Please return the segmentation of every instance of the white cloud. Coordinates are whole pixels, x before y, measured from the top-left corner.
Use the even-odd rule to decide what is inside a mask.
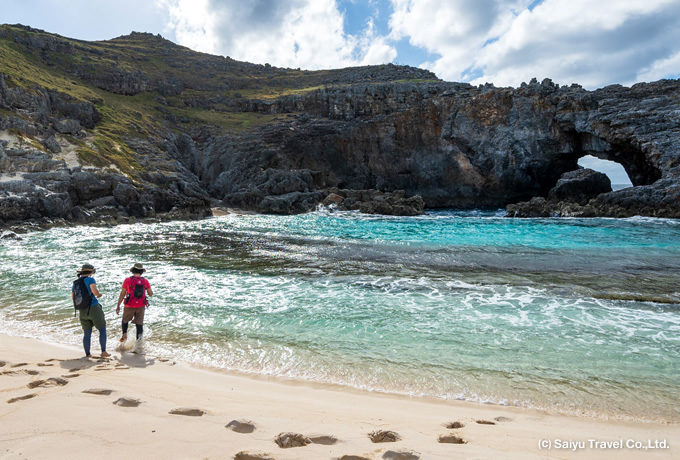
[[[648,67],[641,70],[637,75],[637,81],[655,81],[664,78],[677,78],[680,74],[680,51],[668,58],[657,60]]]
[[[217,47],[218,39],[215,33],[216,25],[214,15],[211,14],[209,7],[209,0],[155,0],[158,6],[167,10],[169,17],[169,21],[166,28],[174,34],[178,43],[191,49],[208,53],[218,53]]]
[[[516,85],[533,77],[541,78],[548,77],[562,84],[579,83],[588,88],[593,88],[612,83],[631,84],[636,82],[637,71],[668,48],[668,39],[675,35],[674,43],[680,43],[680,31],[677,27],[680,12],[676,7],[674,16],[667,17],[669,1],[665,0],[598,2],[583,0],[547,0],[532,11],[525,10],[514,19],[507,30],[498,41],[481,50],[476,60],[476,66],[484,70],[484,75],[475,82],[491,81],[499,85]]]
[[[437,61],[424,63],[424,67],[431,69],[441,78],[458,81],[466,80],[466,70],[474,67],[476,56],[487,41],[495,38],[506,29],[515,12],[527,7],[531,0],[522,0],[501,2],[494,0],[392,0],[394,11],[390,21],[393,39],[408,37],[410,44],[421,47],[432,53],[442,55]]]
[[[396,56],[396,51],[385,38],[376,34],[372,22],[368,20],[365,28],[359,36],[344,33],[342,17],[335,0],[257,0],[248,2],[224,0],[157,0],[169,13],[171,19],[169,25],[180,44],[202,51],[230,56],[235,59],[258,63],[269,63],[276,66],[311,69],[332,68],[392,62]]]
[[[657,79],[677,72],[680,46],[680,3],[675,0],[618,0],[614,2],[594,2],[590,0],[546,0],[529,10],[530,0],[516,0],[392,0],[394,12],[391,22],[394,38],[408,37],[411,44],[422,47],[442,57],[423,64],[445,80],[479,83],[492,82],[499,86],[515,86],[534,77],[541,79],[547,77],[561,84],[579,83],[590,89],[612,83],[631,84],[644,79]]]

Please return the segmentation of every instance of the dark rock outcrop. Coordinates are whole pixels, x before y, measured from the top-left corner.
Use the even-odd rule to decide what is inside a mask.
[[[578,161],[585,154],[621,163],[635,185],[653,187],[662,177],[675,183],[680,176],[679,159],[680,132],[672,120],[677,117],[680,82],[665,81],[626,88],[616,86],[590,92],[576,86],[560,87],[545,79],[516,89],[448,83],[399,83],[324,89],[267,103],[267,110],[304,112],[258,129],[254,134],[225,135],[201,128],[173,141],[172,154],[197,176],[214,197],[228,205],[257,210],[264,197],[297,192],[305,194],[330,188],[385,191],[404,190],[405,196],[421,196],[426,207],[496,207],[547,195],[564,173],[579,170]],[[594,187],[599,194],[607,187],[572,181],[554,190],[559,196],[563,187]],[[631,215],[646,206],[633,206],[630,197],[617,206],[619,215],[627,206]],[[672,204],[672,192],[660,182],[657,196]],[[667,204],[664,213],[680,217],[680,209]],[[252,110],[263,110],[255,103]]]
[[[393,192],[380,192],[376,190],[340,190],[335,188],[327,190],[329,193],[324,200],[322,204],[328,208],[344,211],[358,210],[363,213],[402,216],[412,216],[424,214],[424,200],[419,196],[406,197],[404,191],[400,190]]]
[[[595,197],[602,193],[607,193],[612,191],[610,179],[605,174],[589,169],[581,169],[568,172],[562,175],[555,186],[550,191],[548,195],[548,200],[559,201],[570,201],[582,204],[587,203],[590,199]]]
[[[266,213],[282,214],[299,213],[303,213],[313,211],[321,200],[322,194],[319,192],[291,192],[277,195],[269,195],[263,198],[256,209],[261,212]]]
[[[95,74],[86,70],[77,72],[76,74],[96,87],[113,93],[125,95],[134,95],[152,90],[157,88],[144,72],[136,71],[128,72],[113,67],[100,74]],[[167,85],[164,80],[161,84],[166,93],[172,93],[172,85]]]
[[[204,217],[210,215],[210,197],[196,184],[191,184],[191,179],[162,175],[164,182],[170,182],[169,186],[160,187],[151,180],[136,184],[125,175],[95,168],[85,169],[81,167],[68,168],[63,160],[54,159],[51,154],[37,150],[29,143],[10,146],[8,141],[0,139],[0,227],[19,226],[28,221],[32,221],[47,227],[69,221],[93,224],[112,224],[148,218],[173,219],[183,219]]]
[[[62,134],[66,133],[75,134],[79,133],[79,128],[78,124],[85,128],[92,129],[101,119],[101,115],[96,108],[93,103],[86,101],[79,101],[68,95],[55,91],[48,91],[50,115],[67,118],[67,120],[55,120],[55,129]],[[57,126],[62,127],[62,132],[57,127]]]
[[[507,217],[543,217],[580,216],[584,217],[596,215],[590,208],[583,207],[601,194],[612,192],[610,179],[605,174],[589,169],[580,169],[563,174],[555,186],[549,192],[547,198],[541,197],[535,197],[528,201],[507,205]]]
[[[535,197],[528,201],[507,205],[507,217],[628,217],[637,215],[670,218],[677,218],[680,201],[680,188],[675,181],[661,180],[650,186],[629,187],[615,192],[603,192],[598,194],[593,188],[593,184],[584,185],[583,189],[573,188],[574,195],[568,195],[561,193],[554,193],[560,184],[550,191],[548,198]],[[593,192],[589,200],[583,191],[589,189]],[[605,191],[605,181],[601,180],[600,184]]]

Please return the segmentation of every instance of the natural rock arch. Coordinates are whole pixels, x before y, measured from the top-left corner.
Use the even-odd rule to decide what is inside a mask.
[[[604,160],[611,161],[619,164],[623,167],[633,186],[650,185],[660,179],[662,175],[661,171],[653,164],[651,163],[648,155],[640,149],[628,143],[613,143],[589,132],[574,132],[570,135],[572,142],[572,156],[573,160],[577,165],[578,160],[587,155],[589,155]]]

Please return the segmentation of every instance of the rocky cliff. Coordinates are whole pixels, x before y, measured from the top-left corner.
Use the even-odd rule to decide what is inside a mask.
[[[307,212],[322,203],[346,209],[395,214],[417,214],[425,207],[508,207],[508,215],[659,216],[680,218],[680,83],[677,79],[626,87],[612,86],[593,91],[536,80],[515,89],[442,82],[426,70],[390,65],[313,72],[250,64],[194,52],[153,35],[136,33],[105,42],[81,42],[21,26],[0,26],[0,225],[45,220],[116,223],[143,219],[203,217],[216,205],[276,213]],[[573,173],[584,154],[615,161],[626,169],[634,187],[612,193],[590,174]]]
[[[586,210],[573,209],[573,215],[627,216],[636,214],[671,217],[680,216],[678,187],[680,151],[680,81],[664,81],[627,88],[616,86],[590,92],[576,86],[560,87],[547,80],[541,83],[533,82],[516,89],[472,86],[445,82],[368,84],[314,90],[302,96],[282,98],[257,110],[286,115],[277,121],[249,134],[225,134],[200,128],[189,130],[173,143],[172,154],[197,175],[211,194],[231,206],[260,207],[267,196],[288,193],[310,193],[330,187],[354,189],[404,190],[407,196],[421,195],[426,207],[497,207],[537,197],[547,197],[564,173],[577,170],[580,157],[591,155],[623,164],[635,188],[593,196],[596,201]],[[552,200],[580,202],[577,191],[574,200],[565,194]],[[556,208],[549,215],[567,215]]]

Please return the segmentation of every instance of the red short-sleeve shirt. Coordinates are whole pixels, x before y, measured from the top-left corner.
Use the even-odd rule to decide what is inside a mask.
[[[146,290],[150,288],[150,283],[146,278],[140,277],[140,278],[145,289],[145,296],[141,298],[136,298],[131,294],[127,304],[125,304],[125,307],[134,308],[140,308],[146,306]],[[123,285],[123,289],[129,293],[130,293],[131,277],[125,279]]]

